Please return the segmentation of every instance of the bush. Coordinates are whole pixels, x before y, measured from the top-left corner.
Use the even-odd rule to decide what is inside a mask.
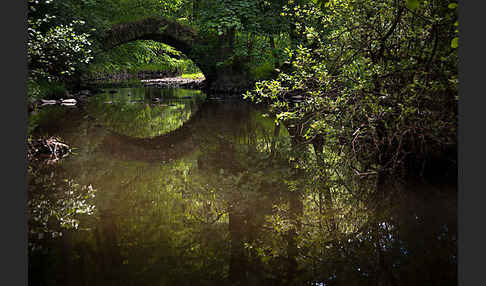
[[[63,19],[58,19],[56,15],[50,15],[52,0],[37,1],[29,0],[28,3],[29,10],[28,21],[28,32],[27,55],[29,71],[29,75],[36,80],[58,80],[65,79],[70,76],[82,66],[90,62],[92,59],[91,41],[89,40],[90,34],[84,32],[80,32],[85,23],[83,20]]]
[[[57,82],[45,80],[39,80],[35,81],[34,79],[30,78],[28,80],[28,99],[30,103],[31,103],[37,100],[49,98],[56,99],[64,98],[67,90],[65,84],[61,82]]]
[[[457,50],[450,44],[455,35],[454,28],[457,18],[454,10],[448,9],[448,0],[427,1],[413,11],[407,10],[405,1],[382,0],[371,2],[357,1],[334,1],[332,5],[323,10],[310,6],[298,8],[298,24],[305,27],[305,37],[297,48],[291,51],[289,56],[292,60],[292,70],[287,73],[281,73],[277,79],[257,83],[256,88],[247,94],[248,98],[269,103],[279,119],[291,125],[300,127],[295,136],[308,140],[323,138],[331,145],[347,150],[360,162],[364,172],[371,169],[378,171],[396,171],[405,166],[426,164],[430,158],[439,157],[456,147],[457,101]]]
[[[252,79],[259,80],[263,80],[271,78],[272,74],[273,74],[274,68],[273,64],[270,62],[263,62],[265,63],[250,68],[250,72]]]

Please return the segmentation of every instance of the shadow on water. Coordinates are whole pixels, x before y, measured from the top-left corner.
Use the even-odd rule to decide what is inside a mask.
[[[377,191],[377,178],[358,179],[347,169],[339,165],[340,157],[329,148],[319,157],[311,147],[293,145],[284,126],[275,126],[273,119],[263,116],[263,111],[240,101],[204,101],[204,95],[175,90],[171,94],[149,89],[124,89],[115,94],[105,94],[92,100],[83,110],[47,110],[39,121],[39,131],[59,136],[77,149],[75,154],[54,165],[32,166],[30,171],[29,280],[31,285],[437,285],[456,285],[456,238],[457,234],[455,193],[418,182],[402,182],[390,178],[378,186],[386,191]],[[330,168],[323,169],[322,161]]]

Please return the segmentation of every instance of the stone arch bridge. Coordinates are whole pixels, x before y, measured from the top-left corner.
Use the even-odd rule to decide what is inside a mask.
[[[248,73],[243,70],[241,65],[233,64],[217,64],[226,61],[234,55],[233,47],[228,43],[230,40],[212,35],[202,35],[190,27],[176,22],[176,21],[162,17],[151,17],[132,22],[117,24],[112,27],[107,32],[104,39],[104,50],[108,50],[123,44],[139,40],[151,40],[163,43],[171,46],[182,52],[197,65],[205,76],[206,80],[206,87],[210,90],[221,91],[237,90],[249,86]]]

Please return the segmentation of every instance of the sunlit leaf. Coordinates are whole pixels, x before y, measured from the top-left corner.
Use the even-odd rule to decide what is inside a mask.
[[[407,7],[413,10],[414,9],[416,9],[419,5],[419,1],[417,0],[406,0],[407,2]]]
[[[458,37],[456,37],[452,39],[451,43],[451,47],[453,48],[457,48],[458,46]]]

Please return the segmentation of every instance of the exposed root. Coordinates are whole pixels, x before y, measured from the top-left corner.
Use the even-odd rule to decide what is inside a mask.
[[[28,151],[27,155],[29,160],[45,160],[47,164],[52,164],[69,155],[72,151],[70,147],[66,144],[60,141],[54,137],[49,137],[51,138],[31,139],[28,140]]]

